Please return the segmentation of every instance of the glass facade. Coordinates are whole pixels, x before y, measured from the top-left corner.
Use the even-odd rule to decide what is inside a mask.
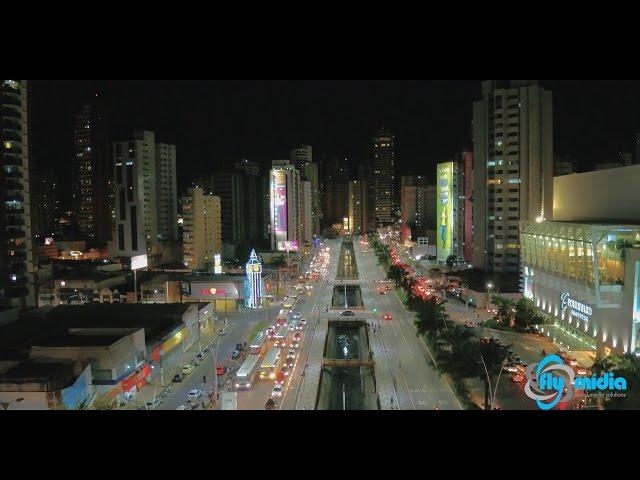
[[[560,275],[569,279],[585,283],[590,286],[601,285],[624,285],[624,249],[636,246],[640,247],[640,226],[613,226],[574,224],[559,222],[545,222],[540,224],[526,223],[522,225],[521,236],[523,263],[543,269],[547,272]],[[597,269],[593,268],[596,263]]]

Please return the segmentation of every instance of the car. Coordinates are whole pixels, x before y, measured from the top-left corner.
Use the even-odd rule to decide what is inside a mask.
[[[194,401],[202,397],[202,391],[198,389],[194,389],[190,391],[187,397],[188,400],[190,401]]]
[[[284,366],[286,366],[292,369],[295,363],[295,357],[291,356],[287,356],[284,362]]]
[[[393,317],[392,316],[390,313],[386,313],[382,315],[382,319],[386,321],[391,321]]]
[[[299,341],[294,341],[296,340],[292,341],[290,345],[293,348],[297,348],[295,349],[299,348],[300,344]]]
[[[199,366],[200,365],[202,361],[201,357],[196,357],[193,362],[193,363],[195,366]]]
[[[296,320],[301,318],[301,314],[298,312],[291,312],[290,315],[291,318],[296,319]]]
[[[305,325],[307,324],[307,320],[304,318],[302,317],[298,319],[298,324]]]
[[[296,322],[295,324],[295,322],[293,323],[289,323],[288,326],[288,330],[290,331],[294,331],[295,329]]]
[[[280,372],[281,373],[286,377],[289,376],[290,372],[290,367],[286,364],[281,367]]]
[[[515,374],[511,377],[513,382],[520,382],[524,381],[524,377],[522,374],[518,373],[516,374]]]
[[[271,396],[277,398],[278,398],[282,397],[283,389],[282,385],[275,385],[271,393]]]
[[[300,332],[296,332],[293,337],[294,340],[300,341],[302,337],[302,334]]]
[[[340,313],[340,316],[355,316],[354,312],[350,310],[345,310]]]
[[[267,327],[266,327],[265,331],[268,333],[272,331],[275,331],[276,330],[276,326],[272,325],[271,325]]]
[[[180,372],[175,374],[172,380],[172,382],[177,383],[182,382],[185,376],[182,372]]]
[[[183,404],[181,405],[180,405],[175,409],[178,410],[189,410],[189,408]]]
[[[193,370],[193,368],[191,364],[188,364],[183,366],[182,371],[185,375],[188,374],[190,374]]]
[[[289,309],[293,307],[293,303],[292,303],[289,301],[288,301],[283,304],[283,307]]]
[[[155,409],[160,405],[161,401],[159,398],[156,398],[149,402],[146,402],[147,410],[148,408],[150,410]]]
[[[578,362],[575,358],[568,358],[566,361],[568,365],[573,367],[578,366],[579,363]]]
[[[222,365],[218,365],[216,368],[216,374],[219,375],[224,375],[226,372],[226,367]]]
[[[381,288],[378,288],[378,293],[382,295],[385,294],[385,290]]]
[[[240,353],[236,350],[235,349],[232,353],[232,354],[231,358],[234,359],[238,359],[240,357]]]
[[[503,366],[503,371],[505,371],[511,373],[517,373],[519,372],[519,368],[516,365],[510,364]]]
[[[527,362],[523,360],[520,357],[516,357],[514,361],[514,363],[515,363],[523,367],[525,367],[529,364]]]
[[[387,284],[385,287],[385,290],[390,291],[392,289],[391,285]]]
[[[296,355],[296,351],[293,349],[289,349],[287,353],[287,357],[295,357]]]
[[[475,324],[473,323],[474,322],[469,321],[465,322],[465,327],[468,328],[475,328]]]
[[[304,327],[304,325],[298,321],[299,322],[296,322],[295,326],[295,330],[302,330]]]
[[[244,349],[244,345],[241,343],[237,343],[235,349],[239,351],[242,351]]]
[[[286,324],[286,319],[281,317],[280,317],[276,319],[275,327],[280,327]]]
[[[276,375],[275,382],[278,385],[282,385],[285,383],[286,379],[286,375],[281,371]]]
[[[587,376],[588,374],[588,372],[586,368],[582,366],[578,365],[574,368],[576,375]]]
[[[269,398],[265,404],[265,410],[274,410],[278,409],[278,405],[273,398]]]

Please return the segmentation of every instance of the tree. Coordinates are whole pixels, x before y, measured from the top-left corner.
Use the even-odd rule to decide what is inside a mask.
[[[387,278],[394,281],[395,282],[395,286],[398,287],[400,283],[403,278],[403,272],[401,268],[399,266],[395,265],[391,265],[388,271]]]
[[[519,330],[527,330],[532,325],[545,323],[545,318],[539,315],[533,302],[526,298],[522,298],[515,304],[515,327]]]
[[[417,309],[417,319],[414,321],[417,329],[417,337],[429,333],[437,336],[438,331],[447,327],[445,327],[448,316],[443,305],[446,301],[438,303],[432,299],[427,300],[418,300],[416,305]]]
[[[286,266],[286,261],[282,255],[275,257],[270,261],[269,265],[272,267],[278,268],[284,266]]]
[[[623,355],[613,355],[606,357],[599,357],[593,366],[593,373],[599,377],[610,372],[614,373],[614,377],[621,377],[625,379],[627,383],[627,390],[621,393],[626,393],[625,397],[610,396],[604,398],[604,408],[611,410],[640,410],[640,358],[633,354],[628,353]]]
[[[114,410],[118,408],[117,404],[117,400],[115,398],[111,398],[105,395],[102,395],[96,399],[90,408],[94,410]]]
[[[509,318],[509,326],[513,328],[514,322],[514,318],[516,310],[516,304],[512,300],[505,298],[497,296],[493,296],[491,301],[498,309],[498,316],[501,322],[505,316],[506,317]]]
[[[446,260],[446,264],[450,269],[453,268],[453,267],[457,260],[457,256],[455,255],[449,255]]]

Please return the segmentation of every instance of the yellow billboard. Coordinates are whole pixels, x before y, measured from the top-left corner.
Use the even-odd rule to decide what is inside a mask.
[[[437,260],[440,264],[446,262],[447,257],[452,254],[453,218],[453,195],[452,188],[454,162],[446,162],[437,165],[437,230],[436,234]]]

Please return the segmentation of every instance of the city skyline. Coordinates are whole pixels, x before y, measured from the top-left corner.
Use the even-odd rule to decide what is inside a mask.
[[[110,141],[120,141],[134,130],[150,130],[177,147],[182,158],[178,168],[178,186],[182,193],[196,175],[208,173],[201,168],[204,163],[211,169],[231,169],[236,161],[246,157],[266,168],[274,158],[287,158],[290,149],[302,144],[312,145],[315,159],[335,154],[348,157],[355,172],[357,164],[367,162],[367,144],[376,128],[383,126],[396,134],[397,166],[399,175],[430,174],[435,165],[471,143],[472,103],[482,98],[479,80],[425,81],[246,81],[54,81],[36,80],[30,83],[33,151],[43,162],[71,170],[73,116],[97,94],[107,103],[111,124]],[[540,84],[554,92],[554,124],[555,154],[572,156],[578,171],[588,170],[596,163],[612,161],[618,151],[634,151],[634,134],[640,130],[640,94],[640,83],[628,81],[577,81],[541,80]]]

